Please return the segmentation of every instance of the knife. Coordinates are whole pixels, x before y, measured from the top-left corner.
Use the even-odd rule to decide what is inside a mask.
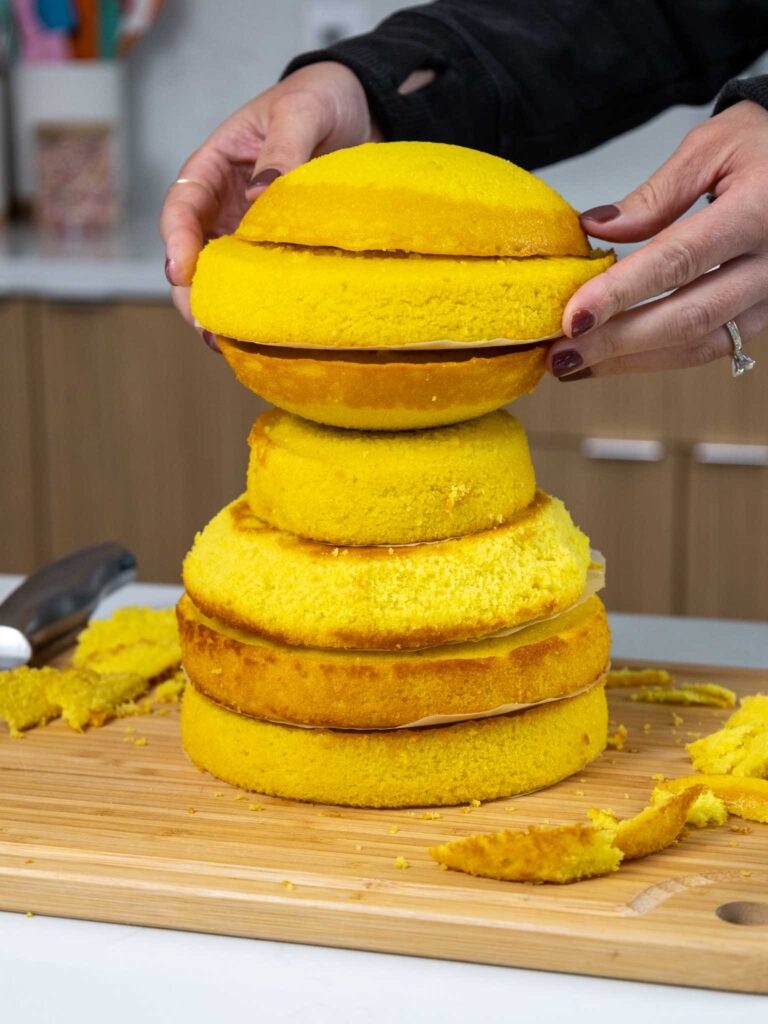
[[[27,578],[0,605],[0,670],[13,669],[34,659],[40,660],[44,652],[48,656],[65,646],[86,623],[99,601],[113,591],[136,578],[136,558],[120,544],[109,542],[79,549],[45,566]]]

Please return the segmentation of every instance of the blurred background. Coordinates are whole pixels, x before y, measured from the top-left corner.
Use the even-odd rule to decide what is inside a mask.
[[[0,86],[0,207],[5,219],[0,239],[0,572],[25,572],[80,544],[119,538],[138,554],[142,579],[175,582],[192,536],[220,506],[244,489],[247,427],[263,407],[170,308],[156,219],[164,195],[186,156],[235,108],[271,84],[294,54],[366,30],[402,4],[381,0],[135,0],[5,0],[0,3],[0,40],[4,60]],[[759,340],[749,346],[761,360],[758,371],[734,383],[726,360],[700,369],[563,387],[549,379],[513,408],[529,431],[540,484],[562,497],[609,561],[607,600],[613,610],[762,619],[768,615],[768,404]],[[620,198],[658,166],[710,108],[678,108],[584,156],[538,171],[580,210]]]

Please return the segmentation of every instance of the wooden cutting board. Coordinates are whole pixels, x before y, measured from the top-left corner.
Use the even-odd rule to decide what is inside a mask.
[[[440,870],[428,855],[428,846],[459,836],[550,821],[553,825],[582,819],[590,806],[609,807],[624,817],[644,807],[657,773],[672,777],[691,773],[684,745],[693,733],[713,731],[728,714],[719,710],[664,707],[630,702],[628,690],[610,692],[612,720],[626,725],[630,733],[623,752],[608,752],[581,774],[543,792],[469,808],[440,809],[433,818],[420,811],[371,811],[306,805],[240,793],[195,769],[180,750],[178,712],[119,721],[80,736],[58,721],[17,741],[0,734],[0,909],[162,927],[752,992],[768,992],[768,826],[731,819],[728,828],[692,830],[678,846],[622,868],[614,875],[565,886],[536,886],[491,881]],[[768,672],[673,666],[680,680],[708,680],[728,685],[742,694],[768,689]],[[685,720],[674,728],[673,711]],[[400,856],[409,867],[395,867]]]

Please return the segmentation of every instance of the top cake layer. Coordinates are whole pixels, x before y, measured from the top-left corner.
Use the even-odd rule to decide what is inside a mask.
[[[504,159],[464,147],[428,142],[369,143],[321,156],[277,179],[249,209],[236,233],[241,240],[335,247],[351,251],[400,251],[425,254],[479,256],[585,256],[591,251],[576,212],[554,189],[525,170]]]

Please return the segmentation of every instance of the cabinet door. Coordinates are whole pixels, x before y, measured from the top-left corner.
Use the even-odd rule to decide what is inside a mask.
[[[36,341],[27,331],[27,307],[17,300],[0,303],[0,487],[0,571],[26,573],[36,567],[44,558],[42,530],[44,518],[39,485],[41,467],[35,442],[39,411],[35,407],[35,365],[37,358]]]
[[[685,612],[692,615],[763,620],[768,619],[768,445],[750,445],[700,444],[694,447],[688,473],[687,579]]]
[[[550,445],[546,439],[531,438],[531,446],[539,487],[563,499],[575,522],[589,535],[593,547],[605,554],[607,562],[607,586],[603,596],[610,610],[662,614],[674,613],[678,610],[682,585],[682,567],[675,557],[678,508],[675,498],[678,457],[667,453],[660,443],[588,438],[568,444]]]
[[[126,543],[137,556],[143,580],[178,581],[183,557],[195,534],[220,507],[244,491],[247,460],[246,438],[252,420],[265,405],[237,382],[223,359],[210,351],[169,305],[148,303],[79,304],[45,304],[41,309],[42,381],[50,524],[50,556],[59,555],[76,546],[113,538]]]

